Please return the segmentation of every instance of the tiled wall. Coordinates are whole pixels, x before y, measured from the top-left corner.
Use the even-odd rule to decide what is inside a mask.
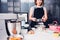
[[[0,12],[5,13],[9,13],[7,12],[11,13],[16,12],[20,12],[20,0],[1,0],[0,4],[1,2],[1,7],[0,7],[2,11]]]

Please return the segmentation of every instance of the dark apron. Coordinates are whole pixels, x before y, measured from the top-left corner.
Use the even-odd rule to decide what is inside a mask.
[[[39,8],[35,8],[34,11],[34,15],[33,13],[34,16],[33,17],[37,19],[41,19],[44,14],[44,12],[43,7]],[[30,25],[30,29],[33,28],[35,28],[35,25],[37,25],[37,22],[31,21]]]

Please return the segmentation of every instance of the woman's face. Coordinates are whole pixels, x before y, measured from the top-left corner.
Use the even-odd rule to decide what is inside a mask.
[[[36,3],[39,7],[42,3],[42,0],[37,0]]]

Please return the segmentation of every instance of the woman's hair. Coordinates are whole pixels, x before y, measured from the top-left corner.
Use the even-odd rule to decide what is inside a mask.
[[[44,5],[44,0],[42,0],[42,4],[40,5]],[[37,2],[36,4],[37,0],[33,0],[35,1],[35,5],[37,5]]]

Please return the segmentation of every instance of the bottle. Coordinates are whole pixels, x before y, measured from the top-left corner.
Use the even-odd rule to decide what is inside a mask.
[[[24,28],[25,22],[25,20],[22,20],[21,23],[21,28]]]

